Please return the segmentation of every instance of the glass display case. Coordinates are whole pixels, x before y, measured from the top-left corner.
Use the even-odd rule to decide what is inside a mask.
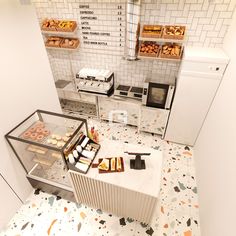
[[[64,198],[71,198],[67,195],[74,195],[67,174],[69,168],[76,170],[74,164],[69,163],[68,157],[71,153],[77,144],[83,142],[83,139],[87,138],[88,130],[87,125],[87,121],[83,119],[41,110],[37,110],[14,128],[5,136],[13,151],[21,163],[26,172],[27,177],[34,188],[35,187],[51,193],[61,193],[65,195]]]

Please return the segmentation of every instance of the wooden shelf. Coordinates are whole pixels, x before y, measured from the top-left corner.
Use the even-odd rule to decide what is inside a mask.
[[[147,41],[160,42],[167,43],[165,42],[174,43],[179,43],[181,44],[185,42],[185,39],[181,40],[176,39],[172,39],[158,38],[153,38],[139,37],[139,40],[142,41]]]
[[[71,32],[55,31],[49,31],[41,30],[42,33],[46,35],[52,35],[63,36],[67,36],[71,37],[76,36],[77,32],[78,26],[74,29],[75,30]]]
[[[79,49],[79,44],[78,47],[74,49],[70,48],[55,47],[44,46],[46,47],[46,49],[54,50],[63,51],[69,51],[73,52],[74,51],[78,51]]]
[[[148,59],[153,60],[166,61],[180,63],[182,59],[173,59],[167,58],[153,57],[142,56],[138,56],[138,59]]]

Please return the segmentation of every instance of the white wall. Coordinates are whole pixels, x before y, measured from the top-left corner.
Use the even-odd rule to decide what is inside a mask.
[[[25,176],[25,173],[20,164],[8,146],[5,140],[4,135],[25,118],[37,109],[43,109],[57,112],[61,112],[56,90],[53,79],[47,55],[34,9],[29,6],[18,6],[13,0],[9,1],[5,0],[0,2],[0,18],[1,26],[0,49],[0,140],[0,172],[12,187],[21,199],[24,200],[32,189]],[[11,205],[15,205],[5,212],[6,219],[9,219],[14,213],[19,204],[11,201],[5,202],[7,192],[2,192],[1,188],[0,201],[0,212],[4,206]]]
[[[234,20],[225,39],[224,47],[231,60],[225,74],[221,85],[205,123],[195,146],[195,157],[200,206],[200,217],[202,233],[203,236],[222,236],[235,235],[236,205],[236,103],[236,43],[236,14],[234,14]]]

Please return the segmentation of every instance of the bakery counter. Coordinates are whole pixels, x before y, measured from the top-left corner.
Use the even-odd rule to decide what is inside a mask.
[[[150,148],[118,142],[119,141],[104,140],[101,144],[101,148],[93,162],[97,164],[100,158],[119,157],[123,157],[124,167],[124,172],[106,173],[99,173],[98,168],[90,168],[86,175],[70,170],[69,174],[74,191],[76,200],[95,208],[100,208],[105,211],[111,212],[119,216],[129,217],[144,223],[150,223],[152,218],[153,212],[157,203],[160,190],[160,186],[162,165],[162,152]],[[150,153],[150,156],[141,157],[146,161],[146,169],[138,170],[130,169],[130,159],[136,158],[123,152],[135,152]]]

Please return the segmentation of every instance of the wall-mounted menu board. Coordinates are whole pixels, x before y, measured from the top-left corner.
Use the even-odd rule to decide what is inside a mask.
[[[82,44],[84,50],[93,51],[97,53],[112,54],[119,55],[123,55],[125,44],[126,5],[125,3],[101,3],[97,4],[89,3],[84,4],[80,3],[79,6],[79,19],[80,23],[79,26]]]

